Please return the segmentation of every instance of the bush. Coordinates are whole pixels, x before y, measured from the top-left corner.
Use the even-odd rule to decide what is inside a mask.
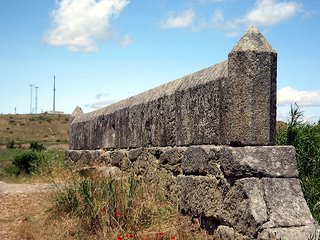
[[[62,153],[53,151],[54,152],[41,151],[43,152],[35,151],[27,151],[15,156],[13,161],[11,163],[19,169],[18,175],[19,174],[23,172],[27,174],[49,175],[56,169],[60,167],[64,166],[64,159],[62,155]]]
[[[299,173],[299,176],[304,194],[305,198],[314,217],[319,223],[320,219],[320,146],[320,125],[318,124],[303,123],[302,119],[303,115],[298,106],[291,107],[290,118],[286,128],[283,128],[278,131],[276,140],[278,145],[293,145],[296,149],[296,154]]]
[[[15,144],[14,140],[11,140],[7,142],[6,147],[8,149],[15,149]]]
[[[32,142],[30,145],[29,149],[33,150],[34,151],[42,151],[46,149],[46,147],[42,144],[37,143],[39,142]]]
[[[39,159],[36,153],[32,152],[29,151],[29,152],[22,153],[21,155],[18,155],[14,157],[13,164],[14,165],[19,169],[19,174],[22,172],[24,172],[28,174],[30,174],[36,170]]]

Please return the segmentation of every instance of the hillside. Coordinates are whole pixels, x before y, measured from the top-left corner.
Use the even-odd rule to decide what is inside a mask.
[[[58,115],[48,114],[34,114],[0,115],[0,145],[6,145],[9,141],[13,141],[17,144],[24,144],[29,143],[34,141],[48,144],[57,143],[64,143],[68,142],[69,138],[68,134],[69,122],[69,115]]]

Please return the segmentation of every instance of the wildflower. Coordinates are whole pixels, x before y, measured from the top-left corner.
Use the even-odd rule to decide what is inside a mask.
[[[126,234],[126,238],[129,239],[134,238],[133,234]]]
[[[120,235],[119,237],[118,235],[117,240],[123,240],[123,239]]]
[[[117,217],[115,218],[120,218],[121,214],[121,212],[120,211],[116,211],[115,216]]]
[[[156,235],[159,237],[163,237],[164,235],[164,233],[162,232],[160,232]]]
[[[106,208],[102,208],[101,211],[102,213],[106,213]]]
[[[171,240],[177,240],[177,237],[175,236],[171,236]]]

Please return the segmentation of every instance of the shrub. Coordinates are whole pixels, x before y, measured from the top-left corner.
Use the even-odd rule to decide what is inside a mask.
[[[15,144],[14,140],[11,140],[7,142],[6,147],[8,149],[15,149]]]
[[[42,151],[46,149],[46,147],[42,144],[37,143],[39,142],[32,142],[30,145],[29,149],[33,150],[34,151]]]
[[[37,163],[39,159],[36,153],[32,152],[29,151],[29,152],[22,153],[21,155],[18,155],[14,157],[13,164],[14,165],[19,169],[19,174],[22,172],[24,172],[28,174],[32,173],[36,168],[38,163]]]
[[[303,123],[302,119],[303,115],[298,106],[291,107],[290,118],[286,128],[283,128],[278,131],[276,139],[278,145],[293,145],[296,149],[297,165],[298,163],[299,176],[304,194],[305,198],[314,217],[319,223],[320,219],[320,207],[319,209],[320,201],[320,125],[318,124]]]

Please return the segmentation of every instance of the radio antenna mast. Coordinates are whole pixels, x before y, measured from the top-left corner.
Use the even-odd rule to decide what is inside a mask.
[[[38,99],[37,95],[39,86],[34,86],[35,90],[35,114],[37,114]]]
[[[55,85],[55,75],[54,77],[54,81],[53,94],[53,113],[55,113],[55,94],[56,90]]]
[[[33,84],[29,84],[30,88],[30,114],[34,113],[33,112],[32,103],[32,92]]]

